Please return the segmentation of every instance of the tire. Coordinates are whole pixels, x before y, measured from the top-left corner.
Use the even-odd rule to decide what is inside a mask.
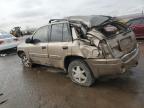
[[[26,57],[25,53],[21,53],[20,55],[21,59],[22,62],[24,67],[31,68],[32,66],[32,62]]]
[[[91,86],[93,84],[95,80],[92,73],[91,72],[90,68],[89,67],[83,60],[79,59],[73,61],[69,64],[68,68],[68,72],[69,76],[73,82],[83,86]]]

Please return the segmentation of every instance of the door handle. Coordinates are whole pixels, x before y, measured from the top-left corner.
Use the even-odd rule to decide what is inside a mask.
[[[42,46],[42,49],[46,49],[46,46]]]
[[[64,46],[61,48],[65,49],[68,49],[68,46]]]

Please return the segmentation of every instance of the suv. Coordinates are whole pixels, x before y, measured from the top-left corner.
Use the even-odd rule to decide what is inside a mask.
[[[31,38],[26,39],[25,43],[19,45],[17,49],[18,56],[22,59],[22,62],[25,67],[30,67],[34,64],[40,64],[49,66],[53,66],[59,68],[64,69],[68,74],[72,81],[78,84],[85,86],[89,86],[93,84],[96,78],[100,76],[109,75],[120,74],[126,72],[130,68],[138,64],[138,60],[139,50],[134,34],[127,26],[120,22],[115,18],[107,16],[97,15],[91,16],[77,16],[67,17],[63,19],[54,19],[50,20],[48,25],[41,27],[35,32]]]

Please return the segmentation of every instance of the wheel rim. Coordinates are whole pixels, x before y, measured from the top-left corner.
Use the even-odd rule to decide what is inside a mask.
[[[22,59],[23,64],[27,67],[30,67],[30,63],[27,57],[25,56],[23,56]]]
[[[76,66],[72,68],[72,75],[74,80],[79,83],[85,83],[87,79],[86,72],[86,70],[79,66]]]

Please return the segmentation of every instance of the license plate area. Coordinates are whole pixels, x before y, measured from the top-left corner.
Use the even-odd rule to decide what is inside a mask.
[[[132,47],[133,45],[131,37],[129,37],[119,40],[120,49],[123,51],[128,51],[132,50]]]

